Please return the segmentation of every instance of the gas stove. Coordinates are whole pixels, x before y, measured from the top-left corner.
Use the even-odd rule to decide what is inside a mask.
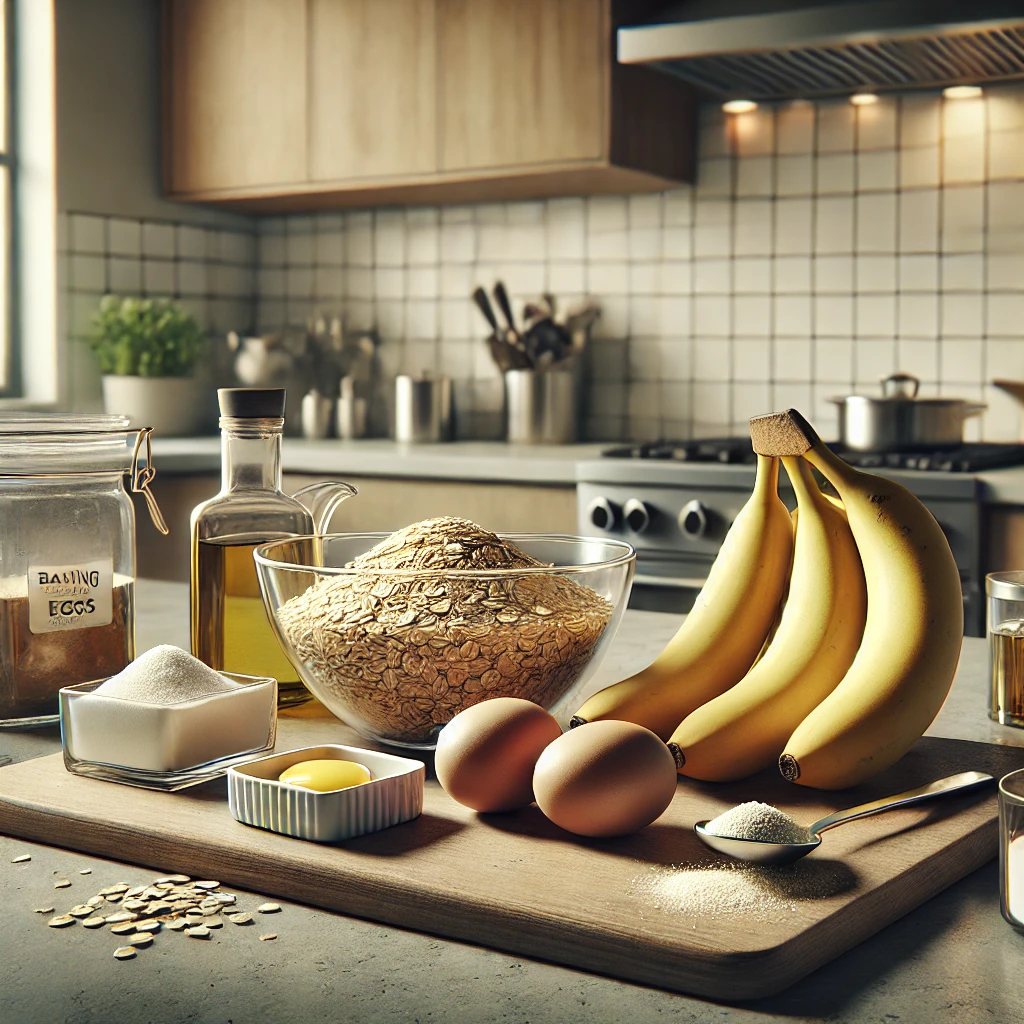
[[[849,450],[835,442],[829,447],[852,465],[867,469],[898,469],[916,471],[970,473],[996,468],[1024,465],[1024,444],[982,443],[964,443],[954,448],[941,450],[870,453]],[[720,463],[730,465],[753,465],[756,460],[749,438],[717,438],[685,441],[663,440],[610,448],[601,453],[603,457],[621,459],[645,459],[685,463]]]
[[[661,441],[608,448],[601,457],[577,465],[577,511],[579,533],[625,539],[635,547],[638,556],[630,606],[661,611],[688,611],[707,574],[729,526],[749,496],[754,482],[756,460],[748,438],[718,438],[689,441]],[[945,532],[960,571],[965,611],[965,633],[976,636],[983,635],[980,485],[974,473],[994,468],[1024,464],[1024,445],[972,443],[947,451],[868,454],[831,447],[850,464],[899,480],[928,506]],[[785,473],[780,474],[780,494],[790,508],[796,503]]]

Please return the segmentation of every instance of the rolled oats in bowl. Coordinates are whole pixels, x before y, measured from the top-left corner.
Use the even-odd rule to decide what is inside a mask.
[[[419,522],[390,535],[337,535],[271,544],[258,549],[257,560],[269,609],[283,644],[311,690],[331,711],[368,736],[401,746],[432,747],[439,729],[462,709],[491,697],[516,695],[555,711],[595,667],[625,605],[633,569],[633,548],[621,542],[565,537],[500,537],[467,520],[445,517]]]

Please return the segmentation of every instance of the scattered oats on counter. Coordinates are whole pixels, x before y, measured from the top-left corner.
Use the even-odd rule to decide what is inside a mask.
[[[159,879],[148,885],[130,886],[128,882],[106,887],[88,901],[75,906],[67,913],[50,918],[47,923],[50,928],[65,928],[81,920],[84,927],[91,930],[106,929],[129,944],[117,948],[113,955],[118,960],[135,958],[140,950],[149,947],[161,931],[179,932],[196,939],[211,939],[211,929],[223,928],[222,913],[235,924],[252,923],[253,914],[236,909],[237,895],[219,891],[220,882],[211,880],[192,882],[186,875],[174,875]],[[105,917],[95,912],[98,905],[105,906],[107,900],[123,900],[122,909]],[[263,903],[257,909],[262,913],[277,913],[283,909],[278,903]],[[51,914],[54,907],[35,908],[35,913]]]
[[[11,861],[12,864],[16,864],[30,862],[32,858],[30,854],[24,854],[14,857]]]

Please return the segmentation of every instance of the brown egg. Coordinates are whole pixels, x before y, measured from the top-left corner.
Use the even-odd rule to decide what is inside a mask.
[[[589,837],[606,837],[624,835],[641,829],[659,817],[669,805],[675,792],[677,777],[676,765],[667,745],[655,734],[642,726],[618,721],[598,721],[572,729],[549,745],[542,753],[535,768],[533,783],[537,805],[549,819],[570,832]]]
[[[533,771],[538,758],[545,747],[561,735],[561,729],[553,717],[539,705],[523,699],[503,697],[483,701],[459,713],[439,733],[435,755],[435,768],[437,779],[448,795],[460,803],[480,812],[503,812],[525,807],[533,801]]]

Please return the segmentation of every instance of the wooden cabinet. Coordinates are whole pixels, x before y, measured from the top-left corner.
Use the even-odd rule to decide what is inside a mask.
[[[310,0],[310,179],[314,182],[361,179],[395,175],[432,173],[437,168],[436,35],[434,0]]]
[[[216,203],[257,212],[400,203],[453,202],[609,192],[657,191],[693,177],[697,107],[692,90],[681,81],[644,67],[620,66],[614,60],[616,23],[628,5],[620,0],[165,0],[166,191],[172,198]]]
[[[306,142],[307,68],[307,0],[175,0],[164,8],[164,38],[167,73],[164,116],[166,121],[165,174],[172,192],[187,194],[232,187],[259,190],[287,185],[307,178]]]
[[[490,169],[517,165],[601,159],[604,122],[603,98],[607,75],[603,54],[606,45],[601,5],[589,0],[439,0],[442,131],[441,169],[449,171],[471,168]]]

